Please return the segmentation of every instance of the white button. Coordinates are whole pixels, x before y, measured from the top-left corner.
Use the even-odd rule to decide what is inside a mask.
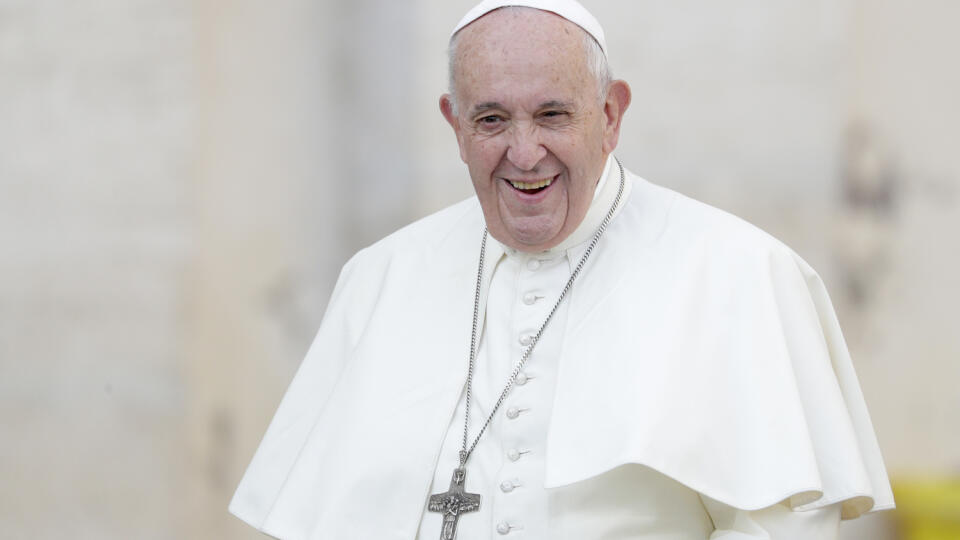
[[[506,414],[507,418],[512,419],[516,419],[519,415],[520,410],[516,407],[510,407],[506,412]]]
[[[508,534],[509,533],[511,528],[509,524],[505,522],[501,522],[497,524],[496,529],[499,534],[504,535]]]
[[[533,336],[529,334],[523,334],[519,339],[519,343],[524,346],[526,346],[530,344],[533,338]]]
[[[501,491],[505,493],[509,493],[513,491],[516,486],[510,481],[508,480],[501,482],[500,487]]]
[[[538,260],[536,259],[532,259],[528,261],[527,266],[529,270],[534,271],[538,270],[540,268],[541,264],[542,263]]]
[[[526,384],[528,380],[528,378],[526,374],[522,372],[517,374],[517,376],[515,380],[515,384],[521,386]]]
[[[535,303],[537,298],[535,294],[531,292],[525,294],[523,298],[523,302],[528,305],[531,305]]]
[[[507,453],[507,457],[512,461],[518,461],[521,456],[521,454],[519,450],[515,449],[510,449]]]

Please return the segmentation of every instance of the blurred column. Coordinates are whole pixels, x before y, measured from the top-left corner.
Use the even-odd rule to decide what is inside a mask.
[[[909,3],[892,0],[855,0],[851,1],[848,122],[850,138],[844,153],[845,198],[837,257],[848,286],[834,293],[842,320],[850,321],[847,335],[894,487],[918,477],[946,483],[960,474],[960,395],[956,388],[960,377],[960,334],[956,332],[955,311],[960,301],[960,260],[955,231],[960,230],[960,160],[957,153],[956,125],[960,125],[960,110],[956,103],[960,90],[960,71],[956,59],[960,38],[954,28],[960,17],[960,4],[949,0],[925,0]],[[892,537],[885,524],[902,513],[898,512],[845,523],[845,539],[882,540]],[[950,519],[945,513],[934,518]]]
[[[378,0],[330,1],[323,14],[329,22],[328,44],[331,48],[332,63],[327,74],[332,101],[330,115],[325,118],[324,128],[336,137],[338,176],[334,180],[342,191],[341,207],[345,209],[343,238],[354,249],[370,244],[419,216],[414,214],[417,163],[422,153],[415,136],[423,120],[415,108],[416,76],[419,64],[413,47],[417,28],[416,11],[406,2]]]
[[[338,146],[343,135],[338,119],[342,116],[334,79],[336,42],[332,33],[340,24],[323,3],[301,0],[280,3],[201,1],[195,3],[195,45],[196,139],[193,188],[191,265],[186,289],[188,352],[182,367],[189,383],[186,469],[191,488],[185,495],[184,517],[193,538],[260,538],[250,528],[226,514],[227,503],[317,327],[338,269],[346,257],[342,221],[350,214],[343,198],[349,196]]]
[[[906,3],[889,0],[858,0],[851,33],[855,38],[851,63],[850,122],[869,136],[872,157],[879,180],[873,182],[881,187],[892,182],[883,177],[893,175],[892,201],[887,202],[880,230],[884,256],[869,271],[881,271],[868,290],[859,292],[860,300],[870,309],[851,307],[849,313],[862,318],[860,335],[851,344],[861,361],[857,364],[889,466],[894,473],[912,471],[960,474],[960,392],[956,392],[960,374],[960,334],[956,333],[955,311],[960,299],[956,276],[960,274],[960,253],[954,233],[960,229],[960,158],[957,153],[957,127],[960,123],[960,108],[956,104],[960,89],[960,71],[956,59],[960,38],[954,27],[960,16],[960,4],[947,0],[928,0]]]

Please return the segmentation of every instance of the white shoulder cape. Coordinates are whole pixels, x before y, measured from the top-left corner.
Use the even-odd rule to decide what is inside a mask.
[[[630,175],[633,186],[629,199],[610,226],[572,293],[547,444],[546,487],[571,484],[628,463],[646,465],[717,501],[748,511],[785,501],[799,511],[841,502],[843,518],[893,507],[893,499],[869,416],[831,304],[819,276],[789,248],[740,219]],[[317,337],[287,392],[230,505],[230,511],[265,533],[284,539],[410,539],[415,536],[443,438],[465,382],[475,273],[484,218],[474,197],[410,225],[357,254],[344,266]]]

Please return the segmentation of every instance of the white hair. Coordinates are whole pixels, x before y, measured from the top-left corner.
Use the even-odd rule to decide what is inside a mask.
[[[613,79],[613,74],[605,54],[597,41],[587,32],[578,26],[577,28],[582,32],[587,67],[597,82],[599,100],[601,104],[605,102],[610,84]],[[457,114],[457,98],[455,76],[458,59],[457,50],[460,32],[459,31],[451,37],[448,47],[448,92],[450,96],[454,114]],[[518,6],[509,6],[499,9],[534,9]]]

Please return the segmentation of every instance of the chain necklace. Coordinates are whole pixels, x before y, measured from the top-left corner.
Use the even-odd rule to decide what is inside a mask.
[[[480,298],[482,284],[486,243],[488,235],[486,228],[482,237],[475,292],[468,373],[466,385],[464,431],[462,442],[462,448],[459,453],[459,466],[453,470],[449,491],[429,496],[428,511],[443,513],[443,519],[440,540],[454,540],[458,519],[461,514],[478,510],[480,503],[480,495],[464,492],[465,464],[514,385],[516,379],[537,343],[562,302],[569,292],[611,220],[623,194],[625,182],[625,174],[621,162],[614,156],[620,171],[620,181],[617,194],[611,206],[549,313],[534,336],[533,336],[513,370],[491,411],[473,440],[468,447],[468,435],[472,389],[472,382],[475,369],[477,346]]]

